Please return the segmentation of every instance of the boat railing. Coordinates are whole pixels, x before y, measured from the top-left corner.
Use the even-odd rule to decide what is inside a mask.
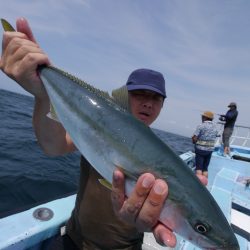
[[[250,147],[250,126],[236,125],[235,124],[233,133],[230,139],[230,145],[235,145],[245,147]],[[217,125],[221,136],[217,138],[216,145],[221,145],[222,143],[222,135],[224,127],[224,123],[222,122],[217,122]]]

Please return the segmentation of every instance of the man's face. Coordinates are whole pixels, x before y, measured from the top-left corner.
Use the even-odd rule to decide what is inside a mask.
[[[137,119],[141,120],[144,124],[148,125],[148,126],[152,124],[158,116],[160,112],[163,105],[164,99],[161,95],[153,91],[145,90],[132,90],[134,91],[129,91],[129,103],[131,112]]]

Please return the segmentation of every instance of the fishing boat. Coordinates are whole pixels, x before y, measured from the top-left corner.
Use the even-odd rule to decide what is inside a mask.
[[[209,181],[207,187],[218,203],[233,229],[238,240],[241,250],[245,250],[250,249],[250,127],[236,125],[230,143],[231,152],[229,156],[224,156],[222,147],[219,137],[212,156],[209,168]],[[76,194],[72,194],[41,204],[36,205],[17,212],[1,215],[0,224],[0,249],[11,250],[19,250],[24,249],[35,250],[42,249],[46,250],[51,239],[59,234],[63,235],[65,232],[65,224],[70,215],[75,203]],[[143,250],[155,250],[172,249],[158,245],[155,241],[152,233],[146,233],[144,239]],[[174,249],[193,250],[200,249],[177,235],[177,245]],[[195,154],[190,151],[180,155],[180,156],[186,163],[188,167],[194,169],[195,164],[194,160]],[[223,128],[223,123],[218,123],[222,132]]]

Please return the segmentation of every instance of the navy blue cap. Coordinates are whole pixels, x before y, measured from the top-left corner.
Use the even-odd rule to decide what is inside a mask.
[[[233,107],[237,108],[237,104],[235,102],[231,102],[228,106],[229,107]]]
[[[128,91],[137,90],[141,89],[150,90],[158,93],[164,97],[165,99],[166,95],[165,86],[165,81],[163,75],[159,72],[149,69],[137,69],[132,72],[129,77],[126,84],[127,86]]]

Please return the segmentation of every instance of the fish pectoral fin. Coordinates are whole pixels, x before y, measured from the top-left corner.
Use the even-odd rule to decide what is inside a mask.
[[[102,184],[102,185],[110,190],[112,190],[112,184],[110,182],[103,178],[104,179],[98,179],[99,183]]]
[[[47,115],[47,117],[51,119],[60,123],[59,119],[58,118],[54,108],[52,104],[50,104],[50,111]]]
[[[122,167],[120,166],[116,166],[118,165],[114,164],[116,168],[120,170],[120,171],[124,173],[124,175],[132,179],[132,180],[136,180],[137,178],[128,171]],[[98,179],[99,183],[102,184],[102,185],[110,190],[112,190],[112,184],[110,182],[103,178]]]

